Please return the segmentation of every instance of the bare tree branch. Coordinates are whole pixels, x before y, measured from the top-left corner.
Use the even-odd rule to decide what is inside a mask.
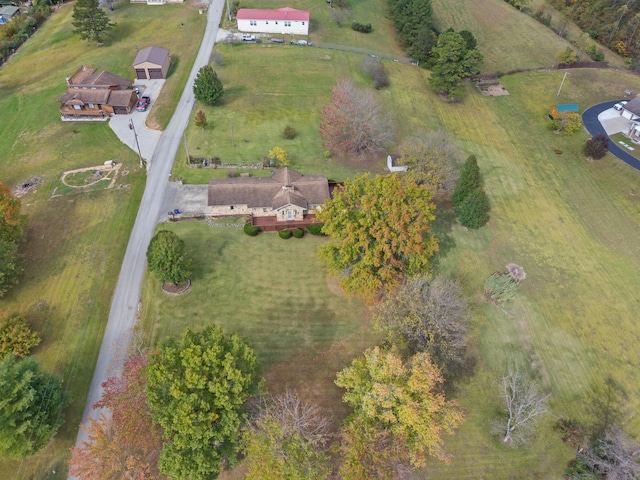
[[[635,480],[640,479],[640,466],[637,461],[640,460],[640,445],[625,434],[619,426],[613,424],[604,434],[593,446],[580,451],[577,456],[586,462],[593,473],[597,474],[608,480]]]
[[[523,443],[533,427],[538,416],[548,412],[547,406],[547,402],[550,396],[540,393],[536,382],[525,380],[520,372],[510,370],[502,379],[501,388],[507,414],[506,424],[502,422],[504,435],[503,442]]]

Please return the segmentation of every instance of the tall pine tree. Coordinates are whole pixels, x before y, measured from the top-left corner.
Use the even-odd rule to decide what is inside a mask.
[[[102,40],[104,34],[115,26],[115,23],[110,22],[107,13],[99,7],[99,0],[77,0],[74,7],[72,24],[75,28],[73,33],[79,33],[82,40],[92,40],[98,42]]]
[[[457,206],[461,204],[467,196],[481,186],[481,182],[480,171],[477,162],[477,157],[474,155],[470,155],[467,159],[462,167],[459,179],[452,197],[453,204]]]

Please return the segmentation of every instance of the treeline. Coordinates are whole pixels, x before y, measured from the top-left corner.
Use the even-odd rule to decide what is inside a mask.
[[[19,46],[26,41],[45,20],[51,13],[51,8],[47,3],[42,3],[30,9],[28,13],[15,16],[12,20],[0,27],[0,62],[4,62]]]
[[[429,58],[432,46],[436,43],[437,37],[436,33],[432,30],[432,8],[430,0],[389,0],[389,12],[394,22],[398,37],[406,52],[412,59],[422,62],[427,62]]]
[[[640,55],[640,0],[553,0],[550,2],[577,23],[592,38],[607,46],[619,54],[633,59]]]

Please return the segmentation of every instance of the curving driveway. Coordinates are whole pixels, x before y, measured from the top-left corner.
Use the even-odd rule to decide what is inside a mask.
[[[602,133],[608,136],[606,131],[598,117],[603,112],[613,107],[618,101],[608,101],[590,107],[582,113],[582,120],[584,125],[590,135],[595,136]],[[620,147],[615,142],[611,141],[609,143],[608,151],[628,165],[637,170],[640,170],[640,161]]]

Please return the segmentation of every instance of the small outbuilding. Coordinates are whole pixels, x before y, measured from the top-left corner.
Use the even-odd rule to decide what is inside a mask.
[[[387,160],[387,169],[391,172],[403,172],[407,171],[408,167],[401,164],[401,155],[388,155]]]
[[[163,48],[155,46],[152,46],[141,49],[138,53],[133,63],[133,67],[136,73],[136,79],[142,80],[151,79],[166,79],[169,71],[170,60],[169,51]]]
[[[555,104],[550,110],[548,115],[549,119],[554,120],[570,114],[579,114],[579,108],[577,104]]]
[[[16,6],[10,5],[0,6],[0,16],[3,20],[3,24],[4,23],[11,20],[16,16],[20,14],[20,9]]]

